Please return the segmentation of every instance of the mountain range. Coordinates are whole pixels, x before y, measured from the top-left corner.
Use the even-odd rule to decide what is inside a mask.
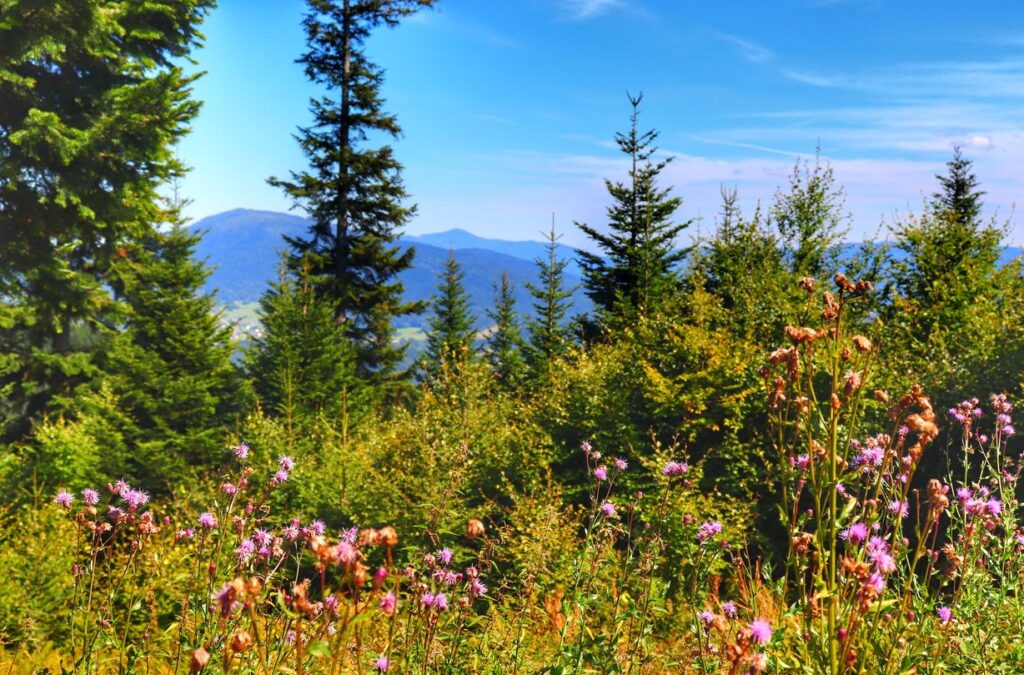
[[[215,293],[218,301],[228,309],[228,317],[254,326],[256,303],[270,281],[276,278],[281,253],[286,247],[284,236],[303,236],[309,225],[308,219],[285,213],[237,209],[200,219],[192,226],[204,233],[196,254],[213,269],[204,290]],[[504,271],[514,284],[517,307],[522,314],[530,312],[532,300],[525,285],[537,279],[536,259],[547,256],[547,244],[537,241],[507,241],[480,237],[458,228],[443,232],[403,237],[397,242],[401,248],[416,247],[413,266],[399,275],[409,300],[430,300],[435,294],[444,265],[452,251],[464,272],[464,283],[478,330],[483,330],[492,324],[485,312],[493,306],[495,287]],[[567,263],[565,274],[566,287],[574,288],[571,314],[586,312],[592,306],[581,290],[581,275],[574,248],[558,244],[557,255]],[[430,316],[430,311],[418,316],[404,317],[395,324],[400,328],[426,329]]]

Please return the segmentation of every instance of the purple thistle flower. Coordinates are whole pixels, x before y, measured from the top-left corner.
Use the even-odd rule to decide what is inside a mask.
[[[247,459],[250,449],[248,445],[244,443],[240,443],[240,444],[231,449],[236,458],[243,461]]]
[[[125,493],[132,489],[130,487],[123,479],[118,481],[114,484],[113,489],[114,494],[118,495],[123,497]]]
[[[628,465],[626,460],[622,458],[616,458],[614,461],[614,465],[619,472],[625,471],[627,469]]]
[[[250,539],[246,539],[236,548],[235,552],[238,559],[239,563],[243,564],[247,563],[256,551],[256,544]]]
[[[389,659],[384,655],[378,657],[375,661],[375,667],[378,672],[382,673],[387,672],[390,664]]]
[[[433,606],[437,611],[441,612],[447,610],[449,605],[446,597],[444,593],[437,593],[434,597],[433,602]]]
[[[952,618],[952,612],[951,607],[941,606],[936,609],[936,612],[942,624],[947,624]]]
[[[75,498],[73,494],[66,490],[60,490],[54,498],[54,503],[65,509],[70,509]]]
[[[429,592],[425,592],[421,599],[421,604],[428,608],[433,606],[434,600],[434,595]]]
[[[601,510],[605,517],[612,518],[616,516],[617,514],[614,504],[610,501],[605,501],[601,506]]]
[[[233,496],[237,493],[238,489],[236,485],[232,483],[228,482],[221,485],[221,491],[225,494],[229,496]]]
[[[474,598],[478,598],[487,593],[488,589],[486,585],[485,585],[477,579],[475,578],[470,581],[469,586],[470,595]]]
[[[340,541],[335,548],[335,557],[340,565],[347,567],[354,565],[358,560],[359,554],[358,550],[354,545],[344,541]]]
[[[889,505],[889,509],[893,514],[902,518],[906,518],[909,513],[909,505],[906,501],[894,500]]]
[[[357,527],[353,527],[349,529],[344,531],[343,531],[341,535],[340,540],[351,544],[355,543],[358,537],[359,531]]]
[[[147,493],[141,490],[131,489],[122,495],[122,499],[131,510],[135,510],[148,503],[149,497]]]
[[[584,454],[589,455],[592,449],[592,445],[587,441],[582,442],[580,447]]]
[[[1000,500],[995,498],[993,498],[988,500],[985,504],[985,509],[989,515],[993,516],[997,516],[1001,514],[1003,509],[1003,506]]]
[[[199,517],[198,521],[199,525],[208,530],[217,527],[217,520],[212,514],[208,512],[203,512]]]
[[[274,486],[278,485],[287,481],[289,477],[289,473],[286,469],[282,468],[277,470],[272,478],[271,485]]]
[[[322,536],[326,530],[326,526],[324,522],[317,519],[312,522],[308,527],[311,533],[315,536]]]
[[[602,465],[595,468],[593,472],[594,477],[599,481],[603,481],[607,480],[608,476],[606,467]]]
[[[715,615],[711,611],[705,610],[699,614],[699,618],[705,626],[710,626],[714,619]]]
[[[292,457],[287,455],[282,455],[284,456],[279,457],[278,462],[280,468],[287,472],[289,472],[293,470],[295,466],[295,462]]]
[[[811,461],[810,456],[806,454],[802,454],[797,457],[795,462],[795,466],[800,470],[807,470],[810,465]]]
[[[736,605],[733,601],[729,601],[722,604],[722,611],[727,617],[731,619],[735,619],[738,615],[738,610]]]
[[[82,491],[83,502],[88,506],[95,506],[99,501],[100,497],[99,492],[93,489],[87,488]]]
[[[866,525],[862,523],[854,523],[848,528],[840,533],[840,537],[845,540],[849,541],[854,544],[859,544],[866,540],[868,536],[868,529]]]
[[[449,565],[453,558],[453,552],[448,548],[442,548],[436,552],[436,557],[441,563],[445,565]]]
[[[253,539],[256,544],[261,547],[269,547],[273,542],[273,535],[265,529],[260,529],[253,533]]]
[[[213,598],[220,608],[220,613],[222,617],[228,617],[240,604],[236,599],[236,592],[231,583],[226,583],[220,590],[214,593]]]
[[[288,541],[294,541],[298,539],[300,532],[299,527],[294,523],[292,523],[282,529],[282,538]]]
[[[380,602],[380,609],[387,615],[393,615],[395,611],[397,601],[396,596],[391,592],[387,592],[382,598]]]
[[[709,521],[703,523],[698,529],[697,538],[699,542],[704,542],[712,538],[723,530],[723,526],[717,521]]]
[[[758,644],[767,644],[771,639],[773,632],[771,625],[766,621],[762,619],[755,619],[750,626],[751,636]]]
[[[673,461],[669,461],[665,465],[662,472],[665,476],[672,477],[685,475],[688,470],[688,464]]]

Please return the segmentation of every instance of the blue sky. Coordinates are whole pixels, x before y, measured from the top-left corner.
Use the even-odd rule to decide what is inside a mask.
[[[700,232],[713,230],[721,185],[738,186],[745,209],[769,202],[799,157],[813,157],[817,144],[847,191],[847,208],[853,215],[852,240],[874,235],[881,224],[920,207],[956,143],[973,159],[991,211],[1008,219],[1024,185],[1024,4],[1016,0],[989,0],[979,3],[902,0],[795,0],[704,2],[685,0],[440,0],[436,8],[372,37],[370,56],[388,70],[384,93],[406,134],[394,145],[419,213],[407,230],[418,234],[459,227],[490,238],[537,239],[554,212],[567,244],[584,244],[571,221],[602,224],[607,200],[602,178],[624,178],[625,164],[611,140],[628,122],[627,90],[645,93],[641,125],[660,129],[659,146],[676,157],[664,179],[684,200],[681,217],[702,217]],[[290,203],[264,180],[305,166],[292,134],[308,120],[308,97],[315,92],[294,60],[304,50],[300,0],[222,0],[205,25],[207,46],[195,56],[206,75],[195,88],[204,106],[179,154],[193,169],[182,185],[194,219],[236,207],[287,210]],[[1012,218],[1011,242],[1024,242],[1020,218]]]

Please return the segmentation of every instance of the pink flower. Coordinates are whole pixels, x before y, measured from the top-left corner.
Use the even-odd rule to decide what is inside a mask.
[[[217,523],[216,519],[212,514],[208,512],[203,512],[199,517],[198,521],[199,525],[208,530],[216,527]]]
[[[236,485],[229,482],[225,483],[221,486],[221,490],[225,495],[233,496],[237,493],[238,489]]]
[[[444,593],[439,593],[434,596],[433,601],[433,605],[436,610],[440,612],[448,609],[448,603],[446,597]]]
[[[273,535],[269,532],[263,529],[255,531],[252,538],[254,542],[261,547],[269,547],[273,542]]]
[[[601,506],[601,510],[604,515],[608,518],[614,518],[617,514],[614,504],[609,501],[605,501]]]
[[[130,510],[135,510],[148,503],[149,499],[148,494],[141,490],[131,489],[122,494],[122,499],[128,506]]]
[[[289,472],[293,470],[295,466],[295,462],[291,456],[284,455],[278,458],[278,463],[280,468],[287,472]]]
[[[948,624],[952,618],[952,611],[950,607],[941,606],[936,609],[936,612],[942,624]]]
[[[487,593],[488,590],[486,586],[477,579],[475,578],[470,581],[469,586],[470,593],[473,598],[478,598]]]
[[[73,494],[66,490],[60,490],[54,498],[54,503],[65,509],[70,509],[75,498]]]
[[[737,607],[735,603],[731,601],[722,604],[722,610],[725,615],[733,620],[737,617],[738,613]]]
[[[283,468],[276,471],[271,481],[271,485],[275,486],[287,481],[289,477],[289,472]]]
[[[608,475],[606,467],[602,465],[594,469],[593,474],[595,478],[600,481],[604,481],[608,479]]]
[[[442,564],[447,565],[451,563],[453,556],[453,552],[448,548],[443,548],[436,552],[436,557]]]
[[[99,494],[95,489],[86,489],[82,490],[83,502],[88,506],[93,506],[98,503],[100,498]]]
[[[235,457],[240,460],[247,460],[250,448],[247,444],[241,443],[233,448],[232,451]]]
[[[770,641],[773,633],[771,625],[766,621],[762,619],[755,619],[750,626],[751,636],[758,644],[765,644]]]
[[[723,530],[723,526],[718,521],[709,521],[702,524],[698,529],[697,538],[699,542],[704,542],[712,538]]]
[[[372,581],[374,587],[380,587],[388,575],[388,570],[384,567],[379,567],[376,571],[373,576]]]
[[[256,544],[250,539],[245,539],[235,550],[239,563],[243,564],[247,563],[256,551]]]
[[[628,466],[627,461],[622,458],[618,458],[614,460],[614,464],[617,470],[621,472],[626,470]]]
[[[387,672],[390,664],[389,659],[385,656],[379,656],[375,661],[375,666],[378,672],[382,673]]]
[[[662,471],[663,475],[670,477],[685,475],[688,471],[688,464],[672,461],[667,462]]]
[[[704,626],[710,626],[713,621],[715,616],[711,611],[705,610],[699,614],[700,621],[706,625]]]
[[[854,523],[847,529],[840,533],[840,537],[845,540],[849,541],[854,544],[859,544],[866,540],[868,536],[868,529],[866,525],[862,523]]]
[[[326,527],[325,523],[320,520],[314,520],[308,527],[311,533],[315,536],[320,536],[324,534]]]
[[[380,602],[380,607],[385,614],[389,616],[393,615],[395,611],[397,601],[396,597],[392,592],[388,592],[385,596],[383,596]]]

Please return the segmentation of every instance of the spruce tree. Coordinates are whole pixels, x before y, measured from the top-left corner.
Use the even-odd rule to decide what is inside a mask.
[[[138,464],[137,476],[148,473],[151,481],[181,477],[188,466],[208,465],[219,456],[226,427],[240,412],[244,394],[240,375],[231,360],[234,348],[230,327],[223,324],[213,296],[201,292],[210,272],[195,256],[195,248],[201,237],[177,220],[177,207],[170,212],[174,222],[167,231],[157,231],[147,238],[137,256],[117,262],[118,283],[127,309],[123,330],[114,339],[101,365],[110,376],[111,392],[117,397],[119,412],[131,422],[121,433]]]
[[[844,213],[845,195],[843,187],[836,187],[832,167],[820,161],[820,156],[816,155],[813,169],[806,160],[802,166],[798,160],[791,174],[789,192],[777,191],[771,210],[771,217],[778,232],[788,267],[798,277],[830,278],[837,268],[838,247],[849,229],[849,213]]]
[[[148,237],[159,218],[158,190],[165,181],[184,172],[171,147],[186,131],[200,104],[190,99],[192,77],[185,74],[181,65],[201,39],[198,28],[215,0],[151,0],[143,3],[108,0],[56,0],[42,3],[4,2],[0,24],[0,261],[0,295],[6,303],[31,309],[0,327],[10,337],[0,341],[20,344],[0,385],[14,400],[9,403],[17,413],[0,437],[17,438],[58,398],[68,398],[77,384],[97,374],[91,356],[100,340],[93,333],[108,333],[118,322],[109,290],[111,264],[124,254],[125,248]]]
[[[498,380],[506,385],[514,385],[521,379],[525,367],[524,354],[525,344],[521,333],[519,317],[515,307],[514,287],[506,272],[502,272],[500,283],[495,287],[494,309],[488,310],[487,315],[494,323],[486,342],[487,358]]]
[[[947,175],[935,175],[940,182],[941,190],[933,194],[931,210],[938,213],[945,212],[951,215],[953,219],[962,225],[973,226],[978,222],[983,204],[981,199],[986,193],[978,189],[978,181],[972,170],[973,163],[963,156],[961,149],[958,145],[954,150],[954,156],[947,164]]]
[[[411,266],[415,250],[398,246],[396,241],[415,208],[404,204],[408,196],[401,178],[401,166],[389,146],[365,147],[369,138],[398,137],[401,131],[395,116],[384,111],[380,90],[384,71],[366,57],[365,42],[375,28],[395,26],[401,18],[432,4],[433,0],[307,0],[308,8],[304,21],[308,50],[300,59],[308,79],[327,90],[323,96],[311,100],[312,126],[300,128],[300,144],[312,167],[307,171],[291,173],[291,180],[270,179],[271,184],[281,187],[313,220],[307,237],[290,239],[292,264],[310,264],[317,291],[332,305],[337,319],[357,350],[357,374],[383,384],[393,378],[406,348],[394,342],[393,318],[422,311],[422,304],[403,302],[403,286],[397,276]]]
[[[463,285],[464,274],[456,259],[454,251],[451,251],[444,267],[438,289],[438,293],[433,302],[433,315],[430,320],[423,368],[431,375],[437,374],[444,363],[456,368],[468,359],[475,334],[468,296]]]
[[[315,291],[308,265],[296,268],[282,262],[280,277],[260,298],[261,334],[245,353],[246,370],[251,374],[257,399],[267,412],[284,420],[291,434],[315,416],[321,415],[345,429],[365,412],[365,386],[356,375],[356,351],[344,333],[344,327],[336,322],[333,306]]]
[[[545,235],[547,240],[547,257],[535,259],[538,275],[538,284],[527,283],[526,287],[533,299],[534,316],[527,321],[529,336],[527,351],[528,362],[534,375],[547,375],[552,360],[565,354],[572,345],[571,329],[566,320],[570,309],[573,290],[565,287],[565,269],[568,263],[558,256],[558,240],[562,237],[556,233],[553,216],[550,232]]]
[[[617,133],[615,140],[620,150],[629,157],[631,164],[628,183],[604,181],[613,202],[607,209],[608,234],[582,223],[576,224],[598,247],[600,254],[580,251],[580,260],[585,275],[584,288],[596,307],[607,318],[629,319],[658,309],[680,289],[680,280],[677,268],[689,251],[678,247],[677,236],[690,225],[690,221],[674,222],[674,215],[682,203],[681,198],[669,196],[672,189],[660,189],[656,183],[661,173],[671,161],[672,157],[655,160],[657,130],[639,132],[638,125],[642,95],[628,97],[632,108],[630,130],[626,133]]]

